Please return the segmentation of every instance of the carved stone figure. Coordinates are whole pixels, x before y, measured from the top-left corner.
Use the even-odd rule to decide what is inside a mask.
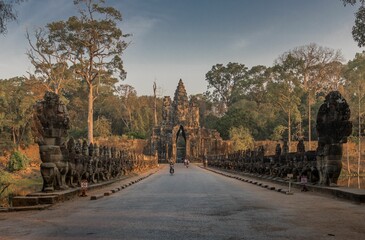
[[[275,156],[279,158],[281,154],[282,149],[281,148],[280,144],[279,142],[276,146],[275,151]]]
[[[169,96],[165,96],[163,100],[162,118],[162,123],[165,125],[170,125],[171,117],[171,100]]]
[[[297,153],[300,154],[304,154],[305,152],[305,147],[304,142],[301,138],[301,141],[300,139],[297,145]]]
[[[282,153],[285,157],[289,152],[289,148],[287,142],[288,141],[284,141],[282,149]]]
[[[66,107],[60,100],[58,95],[52,92],[45,92],[44,100],[36,102],[34,117],[38,135],[37,140],[40,150],[40,156],[42,161],[41,168],[41,172],[43,179],[43,191],[49,192],[55,189],[67,188],[65,181],[65,176],[67,172],[67,166],[68,164],[63,157],[61,147],[65,149],[65,140],[67,136],[67,131],[69,128],[69,118]]]
[[[199,124],[200,119],[199,112],[199,107],[197,103],[197,99],[195,97],[191,97],[193,98],[190,100],[191,121],[191,125],[194,127],[199,127],[200,123]]]
[[[338,91],[331,91],[325,98],[324,103],[320,106],[317,117],[317,125],[316,125],[318,136],[317,161],[317,166],[319,173],[320,181],[319,179],[319,184],[328,186],[337,184],[337,181],[341,171],[342,165],[342,144],[347,142],[347,137],[351,134],[352,128],[352,123],[349,121],[350,117],[350,110],[346,101]]]

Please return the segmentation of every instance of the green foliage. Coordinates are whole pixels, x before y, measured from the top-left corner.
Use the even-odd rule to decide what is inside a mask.
[[[271,140],[275,141],[282,140],[284,138],[284,134],[285,132],[288,128],[285,126],[279,125],[275,127],[272,134],[270,138],[271,138]]]
[[[348,4],[352,5],[352,6],[356,4],[357,2],[361,4],[358,10],[355,15],[355,24],[352,29],[352,33],[353,39],[357,42],[359,47],[361,47],[365,46],[365,10],[364,3],[365,5],[365,0],[342,0],[345,6]]]
[[[12,153],[7,164],[7,167],[10,172],[17,171],[24,169],[29,166],[30,160],[28,157],[18,151],[16,151]]]
[[[360,127],[364,132],[364,128],[360,126],[365,123],[365,83],[364,79],[365,75],[365,52],[361,53],[357,53],[354,59],[348,62],[348,63],[344,70],[344,76],[346,80],[346,84],[345,86],[343,95],[346,99],[350,107],[351,111],[351,119],[353,123],[353,130],[356,135],[358,135],[359,129]],[[360,121],[358,120],[360,115]]]
[[[140,132],[130,132],[125,135],[128,136],[129,139],[145,139],[147,138],[146,133]]]
[[[14,9],[14,4],[18,4],[24,0],[14,0],[12,1],[0,0],[0,34],[6,33],[7,29],[7,22],[13,21],[17,19],[17,14],[15,10]]]
[[[218,127],[219,123],[218,125],[220,119],[219,117],[212,114],[210,114],[202,118],[206,120],[204,120],[204,125],[201,125],[204,127],[210,129],[218,129]]]
[[[107,137],[111,135],[111,123],[108,119],[103,116],[101,116],[95,121],[94,126],[94,133],[96,137]]]
[[[69,130],[69,137],[73,137],[75,139],[80,139],[87,138],[87,129],[85,128],[82,129],[78,128],[74,128]]]
[[[347,4],[354,5],[358,2],[362,4],[362,6],[365,2],[365,0],[342,0],[344,5],[346,6]]]
[[[235,127],[230,128],[229,131],[230,140],[234,141],[233,142],[233,147],[235,151],[242,150],[253,149],[254,147],[254,140],[250,132],[250,130],[241,126],[237,128]]]
[[[353,39],[357,42],[359,47],[361,47],[365,46],[365,7],[363,6],[361,6],[356,13],[355,25],[353,26],[352,33]]]
[[[58,21],[50,23],[46,25],[46,33],[38,38],[38,42],[31,47],[35,53],[38,46],[42,45],[43,39],[48,43],[42,46],[41,53],[51,58],[55,58],[51,64],[46,65],[42,62],[36,62],[35,67],[41,70],[43,76],[50,73],[56,82],[62,79],[69,79],[69,73],[67,64],[72,63],[70,67],[75,74],[72,79],[78,80],[86,85],[87,98],[87,119],[88,141],[93,143],[93,134],[94,102],[105,89],[109,90],[117,81],[113,76],[118,76],[120,80],[124,80],[126,76],[121,57],[128,44],[125,40],[130,34],[123,34],[119,27],[122,20],[120,12],[116,9],[104,5],[104,0],[78,0],[74,2],[79,12],[78,16],[69,17],[66,21]],[[51,86],[56,85],[51,82]]]
[[[210,71],[206,75],[206,80],[208,83],[208,90],[205,94],[209,97],[214,101],[223,103],[225,108],[229,107],[239,95],[242,83],[245,79],[247,72],[247,68],[244,64],[234,63],[229,62],[225,67],[223,64],[218,64],[214,65]],[[224,111],[227,109],[223,109]]]
[[[7,198],[7,194],[11,191],[12,186],[14,183],[14,181],[11,174],[4,170],[0,169],[0,206],[3,205],[8,202]]]
[[[0,151],[12,146],[17,147],[22,146],[26,146],[32,142],[32,137],[30,133],[32,120],[33,106],[36,100],[36,97],[28,80],[20,77],[17,77],[0,81],[0,133],[2,141],[0,145],[4,145]]]

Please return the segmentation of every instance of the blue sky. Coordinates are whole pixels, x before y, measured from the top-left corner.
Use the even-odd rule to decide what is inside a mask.
[[[362,51],[352,39],[351,33],[356,7],[348,6],[344,7],[341,0],[106,0],[107,4],[120,10],[123,16],[121,27],[124,32],[134,34],[128,40],[130,44],[123,56],[124,65],[127,72],[127,79],[123,82],[134,86],[139,95],[152,95],[152,81],[156,80],[160,96],[172,96],[177,86],[179,79],[183,79],[188,94],[203,93],[207,88],[205,74],[217,63],[239,62],[249,67],[260,65],[272,66],[275,59],[283,53],[293,48],[314,42],[322,46],[341,50],[346,60],[351,60],[357,52]],[[32,71],[31,65],[25,54],[29,47],[24,35],[27,28],[31,31],[53,21],[64,20],[76,13],[72,0],[29,0],[16,7],[18,14],[18,22],[13,22],[8,25],[8,33],[4,36],[0,36],[0,79],[26,75],[27,71]]]

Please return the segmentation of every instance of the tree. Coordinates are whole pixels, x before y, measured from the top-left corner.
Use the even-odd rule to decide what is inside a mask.
[[[361,5],[355,15],[355,24],[352,29],[352,34],[353,38],[357,43],[359,47],[361,47],[365,46],[365,0],[342,0],[345,6],[348,4],[353,5],[355,5],[358,1]]]
[[[258,66],[253,66],[247,73],[247,80],[245,81],[241,81],[240,83],[240,87],[243,91],[241,95],[245,95],[247,99],[248,99],[255,102],[260,108],[262,103],[266,102],[267,90],[266,88],[267,84],[270,80],[270,73],[271,69],[266,67],[267,66],[260,65],[256,65]]]
[[[365,126],[364,122],[365,120],[365,112],[364,108],[365,96],[364,92],[365,88],[365,83],[364,79],[365,75],[365,53],[357,53],[354,59],[348,62],[345,68],[344,72],[344,76],[346,79],[346,83],[345,88],[347,93],[351,93],[353,94],[348,94],[347,99],[349,100],[349,104],[353,113],[352,115],[354,124],[357,121],[357,130],[355,136],[358,135],[358,174],[360,173],[361,151],[361,136],[363,133],[362,126]]]
[[[274,106],[279,108],[283,112],[287,115],[287,137],[290,149],[290,145],[292,137],[292,120],[301,121],[299,112],[298,107],[300,103],[300,94],[298,90],[299,82],[297,71],[295,67],[298,63],[298,59],[294,58],[289,54],[284,60],[276,64],[272,69],[272,81],[268,85],[268,94],[270,101]]]
[[[136,90],[131,86],[126,84],[122,84],[117,87],[117,92],[120,97],[122,105],[121,104],[122,112],[123,113],[121,119],[129,131],[133,131],[133,124],[134,124],[132,116],[133,112],[135,112],[133,108],[136,106],[137,96]]]
[[[2,33],[6,33],[7,29],[7,22],[13,21],[17,19],[17,15],[15,11],[14,10],[14,4],[16,4],[22,2],[22,0],[12,0],[8,1],[4,0],[0,0],[0,34]]]
[[[28,144],[31,142],[30,130],[33,108],[35,102],[35,98],[25,79],[18,77],[6,80],[0,80],[0,127],[1,147],[7,147],[10,151],[12,147],[18,148]],[[6,146],[1,146],[4,142]]]
[[[284,133],[287,129],[287,127],[282,125],[277,125],[273,130],[273,132],[270,137],[272,139],[270,140],[277,141],[282,140],[283,138]]]
[[[222,64],[218,64],[214,65],[210,71],[206,73],[206,80],[208,83],[208,89],[206,93],[213,101],[219,102],[223,104],[223,112],[226,112],[227,108],[233,103],[237,93],[240,91],[240,82],[242,82],[245,77],[247,73],[247,68],[244,64],[234,63],[229,62],[226,67]]]
[[[340,75],[342,67],[341,63],[343,59],[341,51],[319,46],[315,42],[308,45],[297,47],[281,55],[276,61],[279,64],[284,62],[288,57],[295,59],[296,64],[292,66],[293,70],[300,82],[301,86],[307,97],[308,130],[308,139],[309,145],[308,149],[311,150],[312,127],[311,122],[311,107],[314,102],[316,96],[323,91],[336,90],[330,88],[337,88],[340,79]]]
[[[38,28],[40,29],[36,30],[34,35],[35,39],[35,43],[32,42],[29,32],[27,31],[26,35],[30,48],[27,52],[27,55],[35,69],[34,73],[29,73],[30,77],[36,79],[45,87],[47,91],[51,91],[57,94],[61,93],[64,88],[74,88],[74,84],[72,72],[68,64],[68,56],[67,49],[63,49],[59,42],[54,41],[48,29]]]
[[[103,6],[105,0],[100,0],[96,3],[92,0],[75,0],[74,3],[78,8],[80,16],[74,16],[65,21],[52,22],[47,25],[50,41],[57,43],[58,51],[65,53],[65,57],[71,64],[74,72],[79,80],[86,83],[88,91],[88,142],[93,143],[93,106],[98,93],[98,88],[103,80],[110,78],[111,74],[119,77],[119,79],[125,79],[126,73],[123,67],[123,63],[121,56],[128,44],[123,40],[130,35],[124,34],[117,24],[122,21],[121,13],[117,10],[111,7]]]
[[[103,116],[100,117],[99,116],[95,122],[94,126],[95,134],[98,137],[106,137],[110,136],[112,132],[111,129],[111,123],[108,119]]]
[[[239,127],[233,127],[229,129],[229,132],[230,140],[234,141],[233,142],[233,147],[235,151],[242,150],[253,149],[254,147],[254,140],[249,130],[250,129],[248,129],[241,126]]]

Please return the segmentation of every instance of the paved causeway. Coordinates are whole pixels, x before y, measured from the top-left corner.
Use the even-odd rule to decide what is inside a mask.
[[[163,240],[186,239],[226,240],[243,239],[317,239],[365,239],[365,206],[352,203],[310,193],[296,192],[292,195],[287,195],[251,184],[222,176],[193,165],[186,169],[182,164],[177,164],[174,176],[169,175],[167,164],[158,172],[143,180],[127,188],[108,196],[93,201],[88,198],[79,198],[52,206],[49,210],[37,211],[0,213],[0,239],[49,239],[53,240],[106,239],[154,239]]]

